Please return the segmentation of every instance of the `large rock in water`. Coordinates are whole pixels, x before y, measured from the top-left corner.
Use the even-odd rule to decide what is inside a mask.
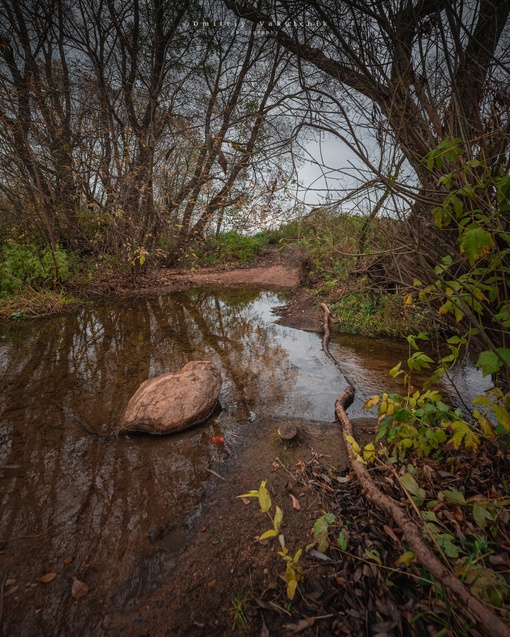
[[[156,434],[166,434],[183,430],[203,421],[212,413],[217,403],[222,382],[220,372],[214,364],[208,361],[190,361],[178,372],[169,372],[143,382],[130,400],[120,422],[120,429],[126,431],[138,431]]]

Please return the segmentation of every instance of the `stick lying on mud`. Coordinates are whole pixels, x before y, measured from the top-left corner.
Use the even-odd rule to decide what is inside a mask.
[[[485,634],[497,637],[510,637],[510,627],[479,601],[464,585],[436,556],[422,538],[420,529],[396,501],[381,492],[372,479],[366,465],[356,459],[356,454],[348,438],[353,438],[352,423],[345,412],[354,400],[355,390],[350,384],[338,397],[335,404],[335,412],[342,429],[342,433],[349,455],[352,468],[356,474],[368,500],[374,505],[388,514],[401,529],[410,548],[421,563],[457,600],[464,607],[471,618],[485,629]],[[325,331],[323,342],[324,352],[330,356],[328,345],[330,332],[329,327],[329,310],[325,304],[320,304],[325,313],[324,321]]]
[[[420,529],[410,517],[403,510],[396,501],[382,493],[374,483],[365,465],[356,459],[352,446],[347,437],[353,437],[352,425],[345,411],[353,400],[355,391],[352,386],[348,386],[345,391],[340,394],[335,404],[335,411],[342,428],[343,437],[349,453],[351,465],[365,491],[366,496],[377,508],[381,509],[391,516],[397,525],[401,528],[406,540],[416,557],[421,563],[458,601],[465,608],[472,619],[483,626],[487,634],[496,637],[510,637],[510,627],[497,617],[494,613],[475,598],[459,579],[443,565],[421,537]]]

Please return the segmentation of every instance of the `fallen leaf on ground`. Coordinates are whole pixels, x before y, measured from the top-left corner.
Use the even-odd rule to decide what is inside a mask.
[[[38,581],[44,583],[48,583],[52,581],[56,578],[56,573],[54,572],[50,572],[52,573],[48,573],[38,579]]]
[[[73,558],[69,556],[69,557],[64,558],[63,563],[66,565],[70,564],[73,560]]]
[[[5,585],[8,586],[12,586],[16,581],[16,579],[14,578],[10,578],[5,581]]]
[[[221,436],[213,436],[212,438],[212,442],[216,444],[224,444],[225,441],[223,437]]]
[[[297,624],[288,624],[287,629],[295,634],[303,632],[308,628],[312,627],[314,625],[315,619],[312,617],[308,618],[301,619]]]
[[[89,588],[87,584],[81,581],[76,578],[73,578],[72,590],[71,593],[74,599],[80,599],[86,596],[89,592]]]
[[[400,542],[396,535],[395,534],[392,528],[385,524],[383,527],[384,531],[390,536],[395,543],[400,544]]]
[[[297,510],[300,510],[301,506],[299,501],[296,497],[289,493],[289,495],[292,501],[293,508]]]

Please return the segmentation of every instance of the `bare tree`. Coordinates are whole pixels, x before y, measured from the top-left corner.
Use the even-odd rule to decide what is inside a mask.
[[[307,90],[314,118],[302,124],[340,137],[364,163],[369,180],[378,179],[379,195],[386,189],[407,207],[406,224],[399,226],[400,254],[407,253],[406,261],[395,262],[394,276],[409,285],[416,279],[435,285],[437,281],[436,265],[445,257],[453,255],[451,276],[461,281],[472,275],[473,265],[465,256],[459,237],[464,233],[471,214],[473,223],[483,223],[479,237],[491,235],[490,244],[502,256],[495,290],[500,311],[509,298],[505,272],[509,262],[500,244],[508,230],[508,220],[496,213],[496,196],[460,196],[457,206],[465,211],[462,221],[453,214],[440,228],[432,211],[445,205],[453,178],[470,193],[482,193],[481,178],[495,179],[509,171],[510,118],[509,67],[510,55],[508,26],[510,3],[487,0],[392,0],[388,2],[291,0],[263,0],[256,5],[248,0],[223,0],[235,14],[262,27],[295,56],[302,87]],[[466,306],[460,294],[458,300],[470,325],[480,327],[477,313],[490,326],[496,315],[488,299]],[[485,346],[505,345],[505,331],[495,324]],[[396,178],[394,170],[403,156],[412,172],[407,179]],[[443,280],[439,286],[447,296],[454,291]],[[485,167],[484,177],[473,168],[478,162]],[[460,153],[463,158],[462,176],[458,178]],[[483,221],[477,222],[475,216],[481,207]],[[379,161],[385,152],[389,162]]]

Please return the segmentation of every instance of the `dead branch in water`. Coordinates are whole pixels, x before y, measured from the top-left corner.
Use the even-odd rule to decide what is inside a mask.
[[[329,320],[331,312],[325,303],[321,303],[320,306],[324,312],[323,323],[323,336],[322,343],[323,349],[326,355],[337,365],[336,361],[329,351],[329,342],[331,335],[329,324]]]
[[[325,303],[321,303],[320,306],[324,312],[323,323],[323,335],[322,344],[323,350],[328,358],[333,362],[345,379],[348,384],[352,384],[340,365],[333,355],[331,353],[329,349],[329,342],[331,337],[330,322],[330,318],[331,312]]]
[[[373,481],[365,464],[356,459],[356,454],[349,439],[353,437],[352,425],[346,413],[346,409],[353,403],[355,388],[349,385],[339,396],[335,404],[336,415],[341,425],[343,437],[348,450],[352,468],[355,472],[365,492],[367,499],[374,505],[388,514],[401,529],[409,546],[419,561],[435,579],[446,588],[466,610],[471,619],[482,626],[486,634],[496,637],[510,637],[510,627],[506,624],[476,598],[471,593],[464,585],[437,557],[421,537],[421,530],[397,502],[380,491]]]

